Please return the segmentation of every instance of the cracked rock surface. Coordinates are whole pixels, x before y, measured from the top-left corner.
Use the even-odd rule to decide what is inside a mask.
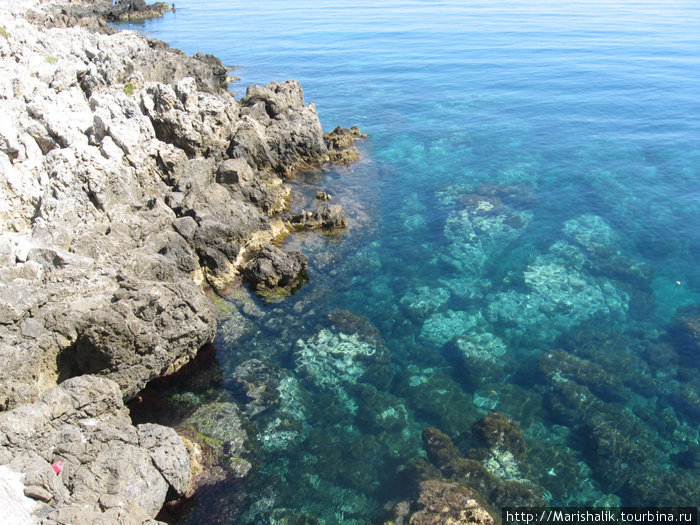
[[[110,523],[142,523],[154,518],[164,503],[169,489],[183,495],[189,481],[189,459],[185,446],[173,429],[155,424],[132,425],[117,384],[105,378],[85,375],[70,379],[47,391],[39,401],[0,413],[0,463],[11,472],[23,474],[24,494],[37,501],[37,508],[33,509],[33,517],[45,524]],[[61,461],[62,471],[58,475],[51,466]]]
[[[314,105],[305,105],[301,85],[293,81],[250,87],[241,102],[219,87],[218,72],[207,57],[190,57],[132,32],[104,34],[58,23],[54,14],[60,3],[25,0],[0,7],[0,23],[8,35],[0,38],[0,57],[4,73],[0,83],[0,165],[0,355],[5,365],[0,370],[0,409],[36,400],[47,389],[68,377],[89,372],[114,379],[129,400],[150,380],[183,364],[215,336],[217,315],[199,285],[206,284],[219,291],[236,281],[246,260],[291,226],[271,215],[285,210],[290,192],[277,175],[288,175],[301,168],[330,160]],[[72,3],[70,13],[92,6],[100,2]],[[279,281],[285,286],[295,278],[283,276]],[[275,287],[273,276],[264,285]],[[184,75],[198,72],[197,79]]]
[[[341,145],[325,141],[314,105],[305,103],[301,86],[294,80],[251,87],[239,102],[226,89],[227,71],[216,57],[197,53],[194,57],[131,31],[116,32],[106,23],[112,9],[122,10],[128,16],[147,16],[142,2],[17,0],[0,4],[0,201],[0,466],[25,486],[19,493],[10,480],[0,492],[20,514],[33,507],[33,519],[49,523],[147,523],[155,517],[167,496],[186,493],[190,466],[183,444],[173,430],[155,425],[132,426],[123,402],[134,397],[152,379],[181,367],[216,336],[217,313],[204,288],[220,291],[240,282],[243,274],[257,263],[261,287],[272,294],[298,285],[307,261],[303,255],[270,248],[272,240],[293,228],[277,215],[287,210],[290,192],[282,179],[299,170],[334,160]],[[57,476],[50,465],[60,459],[65,469]],[[333,211],[333,221],[343,220],[340,210]]]

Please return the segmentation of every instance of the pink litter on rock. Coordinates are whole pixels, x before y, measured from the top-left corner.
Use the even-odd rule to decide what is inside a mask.
[[[62,471],[63,466],[62,461],[59,460],[52,465],[52,467],[55,473],[58,474]]]

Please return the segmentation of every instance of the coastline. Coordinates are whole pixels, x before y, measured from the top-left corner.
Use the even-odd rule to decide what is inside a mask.
[[[5,364],[0,375],[0,463],[24,475],[24,496],[40,502],[31,519],[47,523],[108,522],[152,522],[168,497],[191,493],[191,463],[185,443],[170,428],[148,424],[133,426],[123,403],[135,397],[148,381],[181,368],[215,337],[217,312],[205,289],[221,294],[245,280],[261,297],[282,297],[303,282],[306,260],[302,253],[281,251],[271,241],[299,229],[343,229],[348,218],[339,206],[327,203],[285,218],[290,192],[284,181],[296,172],[329,162],[349,163],[358,158],[351,145],[360,131],[336,129],[325,138],[313,104],[305,104],[301,86],[294,81],[251,87],[239,102],[226,89],[227,72],[216,58],[206,54],[190,57],[161,42],[133,33],[111,31],[97,1],[65,4],[28,0],[1,8],[0,56],[8,73],[0,84],[2,110],[9,118],[0,131],[1,170],[0,295],[2,307],[0,356]]]
[[[25,370],[43,372],[62,388],[1,413],[5,446],[0,467],[15,494],[48,512],[66,496],[54,478],[70,489],[70,504],[54,517],[65,522],[144,521],[167,485],[166,502],[154,519],[172,523],[414,523],[468,519],[441,509],[464,509],[472,499],[496,518],[507,505],[693,505],[699,498],[698,321],[697,236],[687,230],[698,214],[686,185],[698,161],[696,121],[676,117],[696,114],[685,57],[668,52],[688,49],[690,4],[628,20],[623,1],[587,18],[549,18],[535,1],[526,13],[504,19],[501,4],[411,7],[271,3],[260,6],[220,1],[205,6],[178,2],[178,15],[132,26],[194,54],[203,49],[241,67],[241,76],[263,86],[270,79],[298,78],[326,124],[359,122],[372,133],[357,164],[347,167],[325,165],[293,176],[257,169],[258,163],[281,164],[282,124],[288,121],[276,100],[291,84],[272,84],[243,104],[241,83],[232,85],[237,104],[220,111],[217,59],[193,60],[153,39],[144,53],[125,39],[86,41],[101,58],[82,57],[83,33],[55,31],[49,24],[66,24],[55,12],[31,18],[55,43],[0,22],[2,56],[0,146],[16,176],[0,178],[1,212],[14,209],[17,194],[27,195],[28,242],[19,247],[14,230],[0,272],[6,322],[0,322],[1,374],[43,389]],[[102,372],[131,386],[173,358],[149,352],[181,348],[178,337],[194,319],[206,323],[186,286],[194,278],[214,305],[216,338],[176,372],[156,377],[122,408],[124,392],[94,378]],[[233,227],[262,228],[265,220],[287,236],[272,243],[294,255],[258,249],[246,230],[236,239]],[[234,125],[245,116],[255,121],[237,137],[254,137],[247,146],[234,145],[244,158],[227,159],[234,147],[222,125],[221,113]],[[657,62],[639,61],[644,55],[629,27],[649,29]],[[604,23],[599,39],[557,31],[562,19],[583,29]],[[13,345],[47,362],[13,361],[14,370],[4,370]],[[172,499],[182,482],[181,441],[190,473],[184,498]],[[32,140],[48,150],[34,169],[29,162]],[[618,63],[615,92],[610,92],[605,64]],[[173,146],[151,166],[153,143]],[[91,73],[73,84],[70,63]],[[288,233],[325,224],[336,231]],[[484,21],[467,34],[461,29],[472,17]],[[117,86],[102,85],[115,63]],[[253,148],[259,129],[269,148]],[[45,189],[31,200],[32,180]],[[49,227],[63,245],[48,244]],[[595,66],[575,74],[581,59]],[[92,366],[96,374],[69,378]],[[202,83],[189,90],[185,76]],[[117,494],[134,487],[128,501]]]

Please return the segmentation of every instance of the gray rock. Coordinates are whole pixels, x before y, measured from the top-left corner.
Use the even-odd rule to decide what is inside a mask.
[[[182,237],[188,241],[190,241],[193,239],[198,226],[196,222],[191,216],[187,216],[177,218],[173,222],[173,227]]]
[[[233,159],[227,159],[217,168],[217,182],[221,184],[242,184],[249,183],[253,180],[254,174],[252,169],[248,163],[242,158],[237,158]]]
[[[289,218],[289,221],[294,228],[303,229],[335,229],[346,228],[348,225],[348,217],[340,205],[332,205],[325,203],[312,212],[303,210]]]
[[[141,523],[157,514],[164,503],[169,485],[179,492],[184,492],[189,481],[189,460],[184,445],[172,429],[155,425],[143,425],[137,429],[130,424],[128,412],[122,401],[122,394],[115,383],[106,379],[87,375],[68,380],[47,392],[41,400],[0,414],[0,451],[13,457],[8,466],[24,475],[25,495],[44,502],[50,502],[55,509],[45,508],[48,523],[110,523],[117,518],[126,523]],[[62,460],[64,470],[57,475],[50,464]]]
[[[243,278],[251,287],[257,293],[264,296],[273,292],[279,293],[290,292],[302,284],[306,276],[305,269],[308,261],[307,257],[299,252],[285,252],[273,245],[267,245],[255,254],[242,271]]]
[[[148,83],[141,94],[141,105],[153,123],[157,137],[164,142],[172,144],[181,149],[190,156],[206,154],[221,157],[228,146],[231,130],[239,116],[238,104],[231,93],[209,94],[197,90],[194,78],[185,78],[180,81],[175,88],[161,83]]]
[[[184,495],[190,482],[189,461],[188,454],[184,444],[173,429],[153,424],[143,424],[138,426],[139,444],[148,451],[154,464],[164,478],[177,494]]]
[[[110,302],[90,315],[87,321],[88,326],[79,337],[73,352],[74,365],[80,373],[98,373],[107,375],[118,383],[127,399],[133,397],[148,381],[193,358],[199,348],[213,339],[216,328],[214,307],[192,281],[180,280],[172,283],[151,283],[146,287],[137,282],[122,282]]]
[[[246,444],[248,440],[248,435],[245,429],[248,423],[241,413],[236,403],[224,399],[219,402],[213,402],[202,405],[188,418],[187,423],[197,429],[198,435],[213,438],[212,451],[215,461],[224,464],[228,473],[238,478],[242,478],[246,476],[252,467],[251,463],[244,457],[249,452]]]
[[[265,87],[255,86],[248,89],[246,96],[240,101],[242,118],[235,125],[231,142],[228,151],[230,157],[244,157],[250,165],[260,170],[267,170],[285,175],[307,166],[316,165],[328,160],[328,151],[323,139],[321,127],[314,104],[304,105],[303,90],[297,81],[289,80],[282,83],[272,83]]]
[[[30,498],[39,500],[48,503],[53,499],[52,493],[40,486],[30,485],[24,488],[24,495]]]

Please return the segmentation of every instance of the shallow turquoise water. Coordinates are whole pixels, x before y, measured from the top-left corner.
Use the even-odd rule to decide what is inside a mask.
[[[241,96],[245,85],[296,78],[318,110],[324,127],[358,125],[371,136],[361,144],[362,161],[348,169],[326,169],[297,179],[297,207],[322,187],[351,213],[351,229],[339,240],[309,234],[291,237],[287,245],[311,255],[310,282],[288,301],[268,306],[242,294],[217,340],[217,380],[204,386],[197,380],[162,394],[184,405],[181,424],[200,425],[202,405],[225,425],[224,407],[242,402],[236,367],[254,357],[272,362],[276,401],[250,417],[246,433],[257,443],[253,473],[243,485],[223,482],[202,495],[186,522],[278,523],[303,512],[329,523],[377,523],[384,517],[387,503],[404,496],[400,469],[422,453],[420,430],[432,424],[451,436],[465,454],[470,448],[470,426],[492,408],[518,420],[528,443],[527,461],[513,468],[489,466],[501,481],[528,480],[552,504],[698,504],[700,473],[698,356],[680,348],[671,329],[675,317],[691,314],[700,297],[700,7],[694,2],[581,1],[361,2],[333,4],[273,0],[262,6],[219,0],[203,3],[181,0],[176,12],[134,27],[186,51],[215,53],[243,79],[231,87]],[[375,326],[383,344],[364,322],[327,314],[336,308],[349,311]]]

